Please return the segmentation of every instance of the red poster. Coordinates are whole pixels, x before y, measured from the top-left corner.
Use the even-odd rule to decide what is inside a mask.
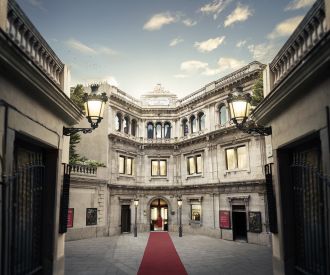
[[[74,213],[74,208],[68,208],[68,212],[67,225],[68,228],[72,228],[73,227]]]
[[[220,228],[225,229],[229,229],[231,228],[230,217],[230,211],[220,210],[219,217]]]

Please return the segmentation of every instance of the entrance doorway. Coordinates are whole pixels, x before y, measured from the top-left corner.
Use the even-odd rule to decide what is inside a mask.
[[[131,213],[130,206],[128,205],[122,205],[121,208],[121,233],[130,233],[131,229]]]
[[[246,217],[245,206],[243,205],[233,205],[232,213],[233,227],[233,236],[234,240],[242,240],[247,241],[247,224]]]
[[[166,201],[162,199],[156,199],[150,203],[150,231],[168,231],[168,206]]]

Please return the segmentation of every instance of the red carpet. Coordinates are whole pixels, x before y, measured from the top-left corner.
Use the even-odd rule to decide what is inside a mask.
[[[166,232],[151,232],[149,238],[144,254],[138,273],[138,275],[188,275],[179,257],[172,241],[168,233]]]

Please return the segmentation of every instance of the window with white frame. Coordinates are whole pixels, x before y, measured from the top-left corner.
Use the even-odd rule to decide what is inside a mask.
[[[151,160],[151,176],[167,176],[167,161],[165,160]]]
[[[134,161],[132,157],[129,157],[120,155],[119,158],[119,174],[132,175],[133,175],[133,161]]]
[[[247,167],[247,148],[244,144],[243,146],[233,147],[235,148],[229,148],[225,150],[226,158],[226,162],[227,170],[242,169],[246,169]]]
[[[202,156],[199,154],[200,155],[196,155],[187,157],[187,169],[188,175],[195,175],[202,174],[203,169],[202,166],[203,165],[202,160]]]

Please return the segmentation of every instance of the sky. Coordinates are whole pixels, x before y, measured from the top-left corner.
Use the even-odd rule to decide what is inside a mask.
[[[78,84],[87,85],[91,83],[106,81],[138,99],[141,94],[152,91],[157,84],[161,84],[165,90],[177,94],[179,98],[191,93],[255,60],[266,64],[272,60],[307,12],[315,0],[162,0],[16,0],[20,6],[58,56],[70,68],[72,86]]]

